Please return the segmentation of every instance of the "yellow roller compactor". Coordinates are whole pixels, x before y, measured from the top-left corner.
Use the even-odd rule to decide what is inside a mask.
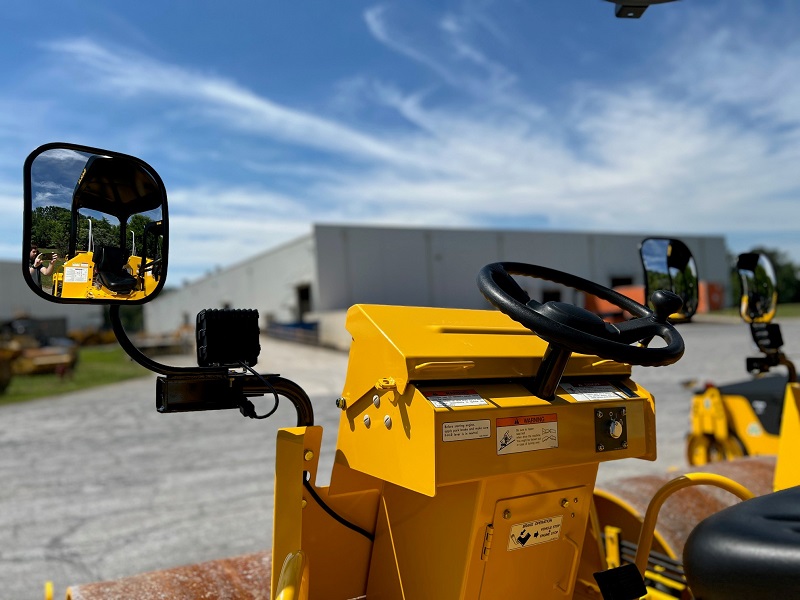
[[[795,471],[784,470],[783,491],[749,490],[721,472],[699,472],[653,480],[631,498],[632,484],[620,483],[616,491],[595,488],[599,463],[635,458],[653,460],[657,454],[655,398],[631,378],[631,365],[665,366],[680,360],[685,344],[668,319],[682,309],[681,296],[661,289],[652,295],[652,309],[591,281],[538,265],[502,261],[485,266],[477,275],[478,288],[495,309],[475,310],[355,304],[349,311],[346,326],[353,338],[344,390],[336,401],[340,415],[334,464],[329,486],[316,485],[322,433],[307,395],[299,385],[276,375],[261,375],[253,369],[260,351],[256,310],[203,310],[197,317],[198,367],[172,367],[147,358],[130,342],[119,320],[120,297],[81,297],[81,303],[111,303],[110,317],[120,345],[138,362],[157,373],[156,408],[161,413],[238,408],[247,417],[260,418],[249,398],[266,394],[288,399],[297,410],[297,426],[280,430],[277,436],[272,546],[263,553],[145,574],[116,581],[75,586],[66,593],[73,600],[108,598],[205,598],[441,600],[687,598],[719,599],[792,598],[800,591],[800,492]],[[153,169],[135,157],[69,144],[49,145],[36,150],[26,162],[26,216],[32,212],[35,164],[52,151],[72,152],[85,163],[100,155],[117,176],[100,191],[109,198],[138,185],[136,177],[147,172],[166,218],[166,191]],[[532,300],[517,281],[526,277],[546,279],[607,300],[634,317],[614,325],[576,305]],[[800,428],[795,401],[787,404],[783,427]],[[681,491],[703,491],[694,504],[670,504]],[[164,217],[159,227],[166,249],[169,225]],[[794,447],[778,458],[790,466]]]

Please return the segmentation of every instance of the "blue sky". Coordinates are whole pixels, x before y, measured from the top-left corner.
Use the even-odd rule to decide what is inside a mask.
[[[138,155],[157,169],[168,187],[172,230],[169,285],[192,279],[307,232],[312,222],[704,234],[724,234],[733,253],[759,244],[779,248],[800,264],[800,5],[794,0],[752,3],[723,0],[689,0],[651,7],[641,20],[615,20],[613,5],[601,0],[476,0],[368,2],[358,0],[117,2],[46,0],[6,5],[0,30],[0,152],[0,259],[17,259],[21,242],[21,169],[26,154],[45,141],[70,141]]]

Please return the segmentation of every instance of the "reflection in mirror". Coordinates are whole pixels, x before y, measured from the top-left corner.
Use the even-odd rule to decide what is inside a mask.
[[[695,314],[698,305],[699,291],[699,285],[696,264],[691,252],[687,246],[681,240],[662,238],[646,238],[640,246],[640,254],[645,273],[645,295],[652,310],[649,299],[655,291],[662,289],[671,291],[679,295],[684,303],[682,309],[669,317],[673,321],[687,321]]]
[[[772,263],[766,255],[759,253],[745,253],[738,256],[737,269],[741,284],[741,291],[740,314],[743,320],[748,323],[768,323],[774,318],[777,308],[777,282]]]
[[[51,300],[63,299],[92,302],[141,302],[160,290],[164,283],[166,263],[166,196],[159,177],[144,163],[134,158],[111,153],[80,151],[77,146],[64,145],[34,152],[26,163],[26,225],[25,240],[29,244],[28,263],[29,283],[49,295]]]

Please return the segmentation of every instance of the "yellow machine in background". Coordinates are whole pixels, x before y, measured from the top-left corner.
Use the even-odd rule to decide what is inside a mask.
[[[140,300],[151,294],[158,284],[158,277],[149,266],[147,270],[142,268],[143,257],[132,255],[126,259],[118,247],[101,247],[96,251],[79,252],[74,256],[66,260],[53,276],[53,295],[66,298]]]
[[[785,402],[791,402],[791,385],[797,382],[796,367],[782,352],[783,341],[779,325],[772,322],[777,308],[777,292],[774,271],[766,254],[747,253],[739,256],[737,265],[742,291],[740,310],[741,317],[749,325],[752,337],[763,356],[746,358],[747,371],[756,375],[751,380],[716,386],[709,384],[692,398],[691,431],[687,441],[687,461],[693,465],[703,465],[713,461],[733,459],[744,456],[774,455],[778,454],[781,432],[781,425]],[[769,374],[772,368],[783,365],[786,374]]]

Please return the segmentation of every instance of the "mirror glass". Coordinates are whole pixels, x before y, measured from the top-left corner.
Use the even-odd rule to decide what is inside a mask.
[[[772,263],[766,255],[759,253],[745,253],[738,257],[737,266],[741,287],[740,315],[745,322],[752,323],[764,323],[769,322],[774,318],[777,308],[777,282]]]
[[[30,287],[40,295],[57,302],[118,303],[141,303],[155,296],[162,288],[166,277],[167,239],[168,235],[166,194],[160,178],[147,164],[133,157],[86,147],[65,144],[44,146],[30,155],[25,165],[25,223],[23,257],[27,267],[23,269]]]
[[[695,314],[698,305],[699,291],[699,284],[695,259],[686,244],[677,239],[659,238],[647,238],[641,243],[640,254],[645,273],[645,296],[651,309],[650,298],[653,292],[662,289],[671,291],[680,296],[683,301],[683,306],[680,312],[671,315],[670,320],[675,321],[687,321]]]

